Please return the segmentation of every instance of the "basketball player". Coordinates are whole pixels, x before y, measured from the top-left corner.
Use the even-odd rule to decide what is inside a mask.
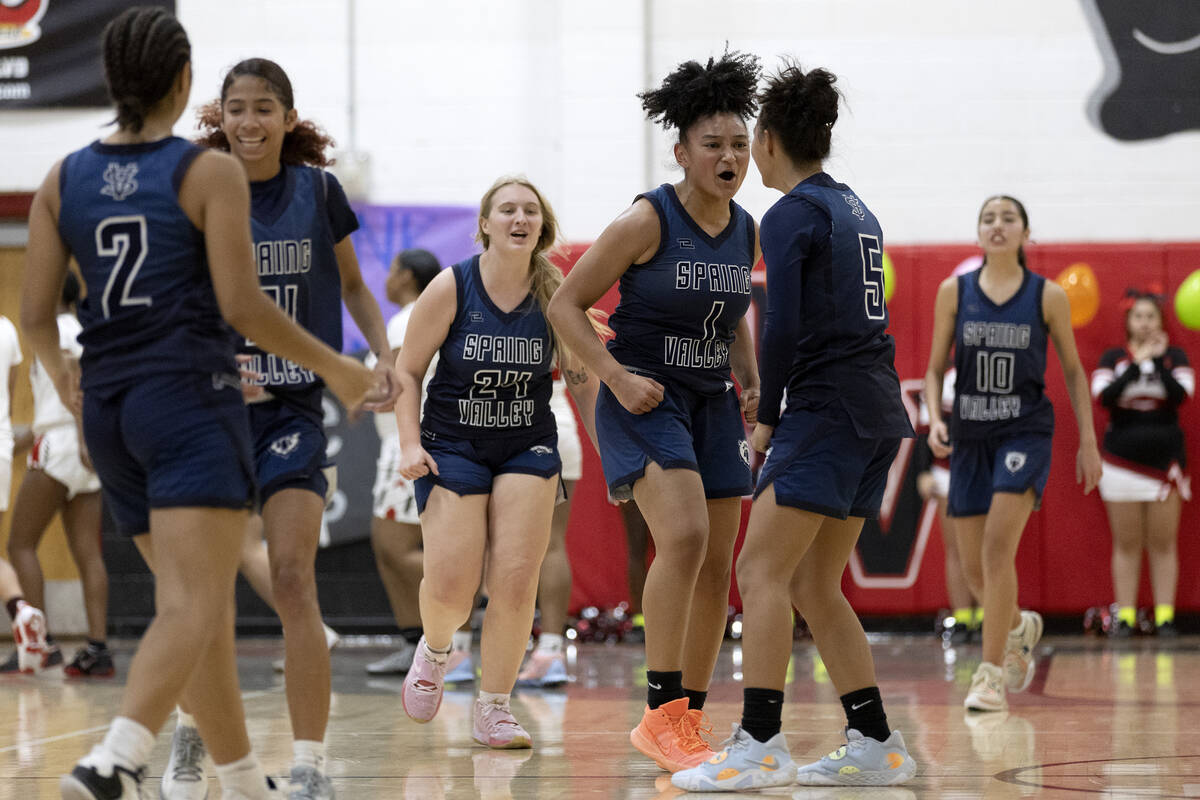
[[[750,139],[745,120],[756,108],[757,57],[731,52],[703,64],[689,60],[667,76],[660,87],[640,95],[649,117],[679,132],[673,153],[684,174],[682,180],[639,195],[631,207],[610,224],[572,270],[550,306],[551,320],[570,348],[604,383],[597,400],[596,425],[605,479],[613,498],[636,500],[653,536],[656,554],[646,578],[643,597],[648,695],[642,721],[630,734],[635,747],[670,772],[693,766],[713,754],[700,733],[706,728],[702,708],[724,633],[733,547],[740,526],[741,497],[751,490],[749,452],[739,411],[753,422],[758,400],[758,372],[745,315],[750,303],[751,269],[758,256],[754,219],[732,200],[747,173]],[[620,301],[609,323],[616,334],[606,349],[594,336],[584,312],[619,280]],[[741,398],[735,391],[730,368],[742,386]]]
[[[255,494],[249,427],[234,360],[234,338],[222,315],[243,335],[323,376],[346,405],[354,408],[375,386],[378,378],[362,365],[335,352],[295,324],[257,289],[249,226],[249,193],[242,166],[226,155],[204,151],[170,133],[186,106],[191,84],[190,45],[181,24],[162,8],[135,7],[124,12],[104,29],[102,51],[109,92],[116,107],[117,131],[56,163],[37,192],[31,209],[22,316],[28,339],[67,408],[78,406],[78,392],[62,359],[56,311],[69,258],[77,259],[88,292],[80,308],[84,434],[118,530],[127,535],[149,534],[147,554],[155,570],[155,617],[134,655],[119,713],[104,738],[59,784],[68,800],[111,800],[140,797],[148,758],[157,733],[186,686],[194,696],[196,720],[210,746],[226,798],[267,798],[275,793],[250,749],[237,680],[233,632],[233,586],[241,538]]]

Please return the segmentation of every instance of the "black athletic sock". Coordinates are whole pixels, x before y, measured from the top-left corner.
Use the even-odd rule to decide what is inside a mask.
[[[883,742],[891,735],[878,686],[872,686],[842,695],[841,699],[847,720],[847,726],[858,731],[863,735]]]
[[[708,694],[707,690],[704,691],[694,690],[684,688],[684,693],[688,700],[688,705],[689,709],[697,709],[702,710]]]
[[[647,670],[648,705],[651,710],[669,702],[686,696],[682,687],[682,671],[659,671]]]
[[[18,595],[6,601],[5,606],[10,617],[14,622],[18,611],[18,604],[23,600],[22,596]]]
[[[105,640],[97,640],[89,637],[87,640],[87,649],[98,654],[107,650],[107,645]]]
[[[414,627],[408,627],[400,629],[400,633],[406,642],[413,645],[417,644],[423,633],[423,628],[419,626]]]
[[[747,687],[744,690],[744,703],[741,727],[757,741],[766,742],[780,732],[784,692],[777,690]]]

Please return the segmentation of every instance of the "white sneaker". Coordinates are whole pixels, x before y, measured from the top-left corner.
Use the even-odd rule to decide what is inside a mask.
[[[379,660],[369,663],[366,667],[366,673],[373,675],[390,675],[407,673],[411,667],[416,650],[415,645],[405,642],[402,648]]]
[[[46,636],[47,628],[43,612],[21,600],[20,606],[12,625],[13,634],[17,649],[18,670],[30,674],[41,671],[44,656],[48,651]]]
[[[146,800],[144,790],[145,767],[133,771],[114,763],[111,755],[100,746],[95,746],[90,753],[77,763],[70,774],[62,776],[59,785],[62,800]]]
[[[261,794],[249,795],[233,787],[223,790],[220,800],[285,800],[284,789],[268,776],[266,779],[266,784]]]
[[[784,735],[780,732],[765,743],[757,741],[738,724],[734,724],[731,736],[721,745],[722,749],[711,758],[695,767],[675,772],[671,777],[671,785],[689,792],[737,791],[791,785],[796,779],[796,766],[790,756]]]
[[[1020,611],[1022,621],[1019,626],[1011,631],[1008,635],[1003,667],[1006,687],[1009,691],[1022,692],[1031,684],[1036,670],[1035,665],[1034,651],[1042,635],[1044,628],[1042,617],[1035,611]]]
[[[324,774],[312,766],[293,766],[290,772],[288,800],[332,800],[335,796],[330,779]]]
[[[886,741],[880,742],[873,738],[864,736],[856,729],[846,728],[847,743],[817,762],[798,768],[796,772],[796,783],[807,786],[889,786],[906,782],[915,776],[917,765],[908,752],[902,734],[897,730],[893,730]]]
[[[1005,692],[1004,672],[1001,668],[988,662],[981,662],[972,678],[970,690],[964,701],[964,706],[967,711],[1005,711],[1008,707]]]
[[[197,727],[177,725],[172,736],[170,755],[161,781],[159,795],[162,800],[205,800],[208,796],[208,780],[206,772],[206,749]]]

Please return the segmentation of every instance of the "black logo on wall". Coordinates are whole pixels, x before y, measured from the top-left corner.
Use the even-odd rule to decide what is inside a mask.
[[[133,3],[128,0],[0,0],[0,109],[59,107],[103,107],[108,105],[100,48],[100,34],[105,25]],[[139,0],[139,4],[161,6],[174,13],[175,0]]]
[[[1122,141],[1137,141],[1200,128],[1200,3],[1195,0],[1083,0],[1083,6],[1091,24],[1103,59],[1105,72],[1100,85],[1089,100],[1088,111],[1092,122],[1109,136]]]

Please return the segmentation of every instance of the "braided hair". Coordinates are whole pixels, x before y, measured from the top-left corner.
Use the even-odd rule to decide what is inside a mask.
[[[212,101],[198,110],[199,126],[202,132],[196,143],[203,146],[228,152],[231,148],[222,127],[222,109],[228,94],[237,78],[247,76],[261,79],[283,107],[285,114],[294,109],[294,97],[292,85],[285,71],[277,62],[262,58],[252,58],[241,61],[229,70],[223,81],[220,99]],[[324,168],[336,162],[326,155],[326,150],[337,143],[311,120],[301,120],[284,136],[280,158],[281,163],[294,166],[305,165]]]
[[[758,56],[727,50],[719,60],[710,58],[705,66],[694,60],[682,63],[664,79],[660,87],[638,94],[648,118],[666,128],[676,128],[682,142],[690,127],[701,119],[715,114],[733,113],[744,121],[754,114],[757,108],[756,88],[760,72]]]
[[[102,36],[102,51],[105,74],[109,95],[116,108],[116,122],[121,129],[140,132],[151,109],[169,93],[178,74],[190,60],[190,45],[187,35],[179,21],[168,11],[160,7],[137,6],[127,9],[105,26]]]

